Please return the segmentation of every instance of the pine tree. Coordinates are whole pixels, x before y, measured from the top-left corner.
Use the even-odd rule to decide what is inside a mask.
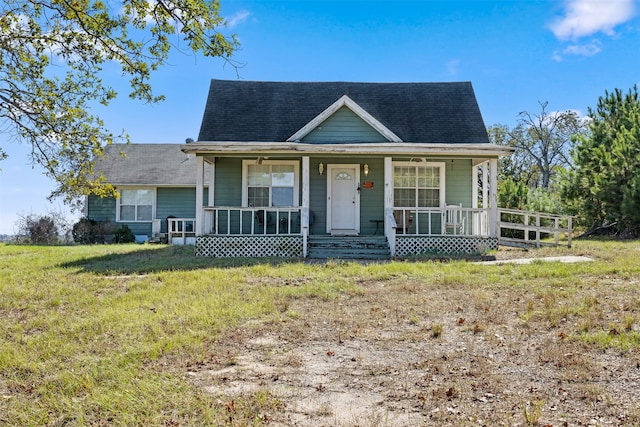
[[[579,138],[573,154],[575,169],[567,176],[561,192],[563,198],[574,210],[581,222],[588,227],[615,225],[611,227],[617,234],[627,237],[634,237],[640,235],[640,100],[637,85],[625,94],[618,88],[613,93],[605,92],[605,97],[600,97],[595,111],[590,109],[589,115],[592,120],[589,135]]]

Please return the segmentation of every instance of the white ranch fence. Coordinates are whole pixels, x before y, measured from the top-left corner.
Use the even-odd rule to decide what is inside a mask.
[[[573,216],[507,209],[499,208],[498,215],[499,244],[505,246],[526,247],[557,246],[561,244],[565,244],[570,248],[572,243],[573,225]],[[554,240],[542,240],[552,235]],[[563,238],[562,242],[560,239],[561,235]]]

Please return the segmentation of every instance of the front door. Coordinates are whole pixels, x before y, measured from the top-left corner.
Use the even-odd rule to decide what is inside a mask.
[[[327,232],[334,235],[354,235],[359,233],[360,224],[359,217],[360,208],[359,189],[359,165],[350,164],[346,165],[328,165],[327,181]]]

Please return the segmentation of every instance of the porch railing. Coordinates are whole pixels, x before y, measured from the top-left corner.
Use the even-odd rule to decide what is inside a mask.
[[[302,207],[219,207],[215,207],[204,207],[203,224],[203,234],[210,235],[302,235]]]
[[[177,243],[184,244],[187,242],[187,238],[194,238],[196,229],[195,227],[196,223],[195,218],[167,218],[167,235],[169,243]]]
[[[433,208],[393,208],[392,218],[395,222],[395,234],[399,236],[405,235],[428,236],[489,236],[488,225],[489,209],[483,208],[468,208],[457,206],[449,206]]]

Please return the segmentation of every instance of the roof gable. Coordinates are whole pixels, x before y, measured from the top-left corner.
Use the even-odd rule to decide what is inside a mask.
[[[484,123],[470,82],[436,83],[368,83],[346,82],[271,82],[228,80],[212,80],[203,116],[198,141],[203,142],[225,141],[230,142],[285,142],[319,116],[345,95],[363,110],[382,126],[396,135],[399,140],[409,143],[458,144],[489,143]]]
[[[326,121],[337,113],[340,109],[347,108],[359,118],[383,137],[387,142],[403,142],[400,138],[345,94],[337,100],[294,134],[286,140],[292,142],[301,140],[315,130]],[[348,135],[344,141],[349,141]]]

